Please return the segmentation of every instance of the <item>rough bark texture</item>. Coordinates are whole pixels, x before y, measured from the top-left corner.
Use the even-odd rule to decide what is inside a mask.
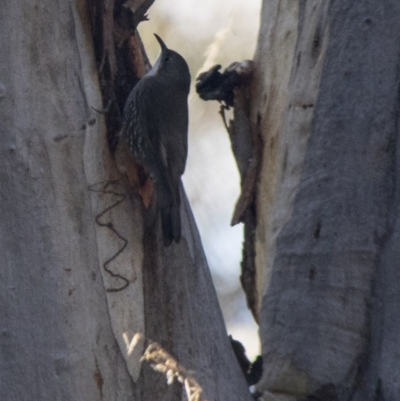
[[[148,236],[143,247],[142,208],[138,196],[130,192],[124,180],[108,184],[119,177],[109,151],[103,115],[93,111],[102,107],[86,3],[70,1],[6,1],[0,9],[0,152],[0,192],[1,196],[0,251],[2,258],[0,275],[0,400],[164,400],[181,399],[181,387],[167,387],[163,376],[138,363],[138,354],[128,355],[125,337],[130,340],[137,331],[158,342],[188,369],[192,370],[209,400],[249,400],[246,383],[232,353],[196,227],[187,201],[183,208],[183,239],[179,245],[164,249],[158,231]],[[115,256],[124,243],[124,237],[128,245],[120,255]],[[108,211],[107,207],[124,200]]]
[[[256,76],[252,121],[260,120],[260,129],[265,140],[264,161],[258,192],[258,216],[263,215],[257,230],[257,273],[260,277],[259,290],[264,294],[260,314],[261,332],[265,365],[264,376],[258,387],[263,391],[265,399],[301,399],[314,392],[312,400],[396,400],[400,398],[399,373],[400,323],[397,311],[399,307],[400,267],[398,213],[398,163],[400,59],[400,4],[396,1],[369,0],[364,2],[332,1],[264,1],[262,24],[256,61]]]

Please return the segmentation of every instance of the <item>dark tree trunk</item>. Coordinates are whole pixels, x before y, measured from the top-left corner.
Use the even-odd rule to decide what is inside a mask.
[[[118,65],[96,66],[92,34],[98,27],[88,22],[95,19],[85,1],[4,1],[0,11],[0,87],[1,193],[0,252],[2,256],[0,272],[0,400],[163,400],[182,399],[182,388],[178,385],[167,387],[165,377],[138,360],[144,350],[142,341],[131,354],[129,345],[136,332],[157,342],[186,369],[191,371],[203,390],[202,400],[250,400],[246,383],[232,353],[196,226],[187,201],[182,203],[183,237],[179,245],[163,248],[158,230],[143,240],[143,207],[139,198],[120,176],[110,153],[104,116],[93,109],[103,109],[97,66],[107,68],[111,77]],[[106,2],[103,12],[113,12],[113,2]],[[103,41],[104,48],[110,51],[113,46]]]
[[[263,159],[257,195],[257,227],[255,241],[260,324],[265,365],[263,380],[257,385],[267,399],[297,400],[313,394],[313,400],[400,400],[399,364],[400,318],[397,312],[400,305],[400,261],[398,209],[399,114],[400,56],[400,2],[392,0],[371,0],[363,2],[333,1],[289,1],[264,1],[252,98],[253,125],[264,139]]]

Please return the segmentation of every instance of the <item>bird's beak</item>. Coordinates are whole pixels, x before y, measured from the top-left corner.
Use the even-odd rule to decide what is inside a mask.
[[[162,51],[169,49],[167,47],[161,38],[156,34],[153,35],[155,36],[157,40],[160,45]]]
[[[154,34],[154,35],[159,43],[161,48],[161,53],[159,56],[151,69],[146,75],[156,75],[161,64],[163,52],[168,50],[167,46],[165,44],[160,37],[156,34]]]

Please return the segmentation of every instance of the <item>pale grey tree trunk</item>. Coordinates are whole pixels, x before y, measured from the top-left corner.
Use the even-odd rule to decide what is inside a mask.
[[[129,346],[134,334],[139,332],[157,342],[185,368],[192,371],[204,392],[201,399],[218,400],[249,400],[247,386],[231,350],[196,226],[187,201],[182,203],[183,238],[180,244],[165,248],[161,245],[160,233],[153,233],[143,242],[143,210],[139,200],[120,177],[108,148],[104,116],[92,109],[103,109],[86,1],[3,1],[0,11],[0,195],[0,252],[2,256],[0,266],[0,399],[6,401],[41,400],[164,400],[181,399],[182,389],[176,385],[168,387],[164,375],[153,372],[145,362],[140,367],[139,358],[144,349],[142,342],[130,353]],[[127,246],[120,255],[115,255],[126,242]],[[107,211],[118,200],[123,201]]]
[[[263,153],[256,198],[257,228],[255,238],[258,310],[264,360],[264,375],[258,387],[266,400],[300,400],[314,393],[312,400],[400,400],[400,228],[398,218],[400,173],[399,168],[400,3],[396,0],[373,0],[352,3],[346,0],[326,1],[267,0],[263,3],[262,22],[255,62],[256,70],[252,95],[252,121],[263,141]]]

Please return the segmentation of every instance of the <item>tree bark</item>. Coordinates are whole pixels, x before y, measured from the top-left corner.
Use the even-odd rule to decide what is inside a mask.
[[[398,201],[399,74],[400,4],[396,1],[369,0],[365,2],[329,1],[263,1],[262,23],[255,63],[256,68],[252,100],[252,122],[264,140],[263,160],[257,193],[256,263],[261,331],[264,361],[264,375],[258,387],[266,399],[299,400],[312,395],[311,400],[397,400],[400,396],[398,352],[399,347],[400,320],[398,316],[400,276]]]
[[[191,371],[203,390],[202,400],[245,400],[250,398],[244,378],[231,350],[197,229],[187,201],[182,205],[183,237],[179,245],[163,248],[158,228],[144,237],[143,221],[144,209],[139,198],[120,177],[109,149],[104,116],[93,109],[103,109],[86,1],[70,1],[56,2],[6,1],[0,11],[0,126],[1,136],[0,181],[1,201],[0,250],[2,257],[0,273],[0,400],[8,400],[169,400],[182,398],[182,386],[167,386],[165,377],[138,361],[143,351],[143,343],[130,353],[129,346],[134,334],[139,332],[157,342],[185,368]]]

